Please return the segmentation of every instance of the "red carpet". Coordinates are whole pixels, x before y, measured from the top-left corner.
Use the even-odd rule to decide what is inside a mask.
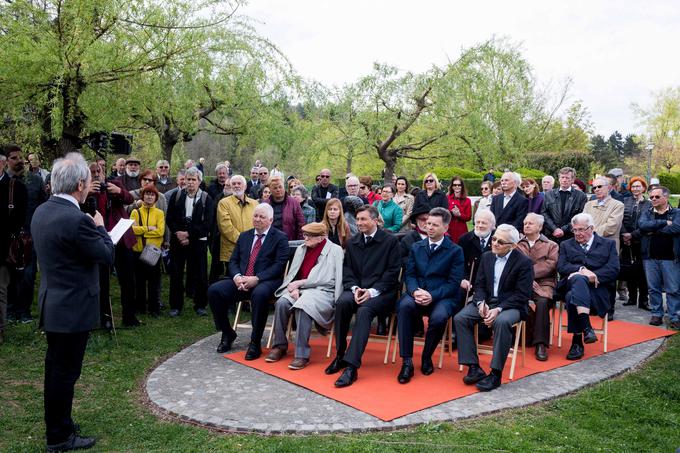
[[[419,372],[421,348],[416,347],[414,361],[416,368],[415,376],[408,385],[400,385],[396,378],[402,365],[398,354],[396,363],[391,364],[391,352],[389,365],[383,365],[385,345],[370,342],[363,357],[358,380],[350,387],[338,389],[333,386],[339,374],[328,376],[323,373],[332,358],[325,358],[327,338],[313,338],[311,362],[305,369],[298,371],[289,370],[287,366],[293,358],[292,344],[286,357],[277,363],[265,363],[264,356],[258,360],[245,362],[243,351],[225,355],[229,359],[298,385],[372,415],[386,422],[417,411],[477,392],[476,387],[463,385],[462,379],[467,370],[459,373],[456,351],[451,358],[445,353],[443,369],[435,368],[435,372],[428,377]],[[608,350],[612,351],[643,342],[677,333],[655,327],[620,321],[609,322],[609,333]],[[521,355],[518,356],[515,374],[515,380],[537,373],[546,371],[574,363],[565,359],[571,340],[571,335],[564,333],[562,349],[557,349],[557,337],[549,351],[549,359],[546,363],[535,360],[533,347],[527,347],[525,367],[521,365]],[[585,346],[585,359],[603,354],[602,341]],[[485,371],[489,371],[490,355],[480,355],[480,364]],[[509,382],[510,358],[504,369],[504,383]],[[440,355],[437,349],[433,358],[436,367]],[[593,320],[594,327],[599,327],[599,321]]]

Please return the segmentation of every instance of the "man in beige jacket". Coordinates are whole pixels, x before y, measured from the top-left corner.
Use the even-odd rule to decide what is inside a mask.
[[[219,260],[225,263],[229,261],[240,233],[253,228],[253,214],[258,202],[248,197],[245,193],[246,185],[246,181],[244,177],[240,175],[236,175],[231,178],[232,195],[226,197],[220,200],[218,204],[216,221],[220,232],[220,253]]]
[[[624,209],[624,204],[621,202],[612,198],[610,194],[611,187],[609,178],[605,177],[598,177],[593,182],[593,187],[596,198],[587,202],[583,212],[592,215],[594,222],[594,232],[602,237],[615,240],[617,253],[620,253],[620,232],[622,225]],[[610,307],[608,318],[609,321],[613,320],[615,307],[616,295],[616,290],[611,294]]]

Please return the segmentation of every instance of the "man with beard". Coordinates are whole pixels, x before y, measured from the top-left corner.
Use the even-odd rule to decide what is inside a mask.
[[[131,156],[126,159],[125,164],[125,174],[119,178],[123,186],[128,192],[134,190],[141,188],[141,183],[139,180],[139,174],[141,161],[135,157]]]
[[[472,288],[472,284],[475,280],[478,267],[479,259],[483,253],[491,250],[491,237],[495,230],[496,224],[495,217],[491,211],[486,209],[477,212],[475,216],[474,227],[473,231],[466,233],[460,237],[458,245],[463,249],[465,260],[465,274],[464,278],[461,282],[461,289],[466,292],[471,292]]]
[[[257,201],[248,197],[245,192],[246,182],[244,177],[240,175],[235,175],[230,179],[232,194],[221,199],[218,204],[216,221],[220,234],[220,246],[219,261],[223,263],[228,263],[230,259],[239,235],[243,232],[252,228],[252,221],[254,210],[257,205]]]

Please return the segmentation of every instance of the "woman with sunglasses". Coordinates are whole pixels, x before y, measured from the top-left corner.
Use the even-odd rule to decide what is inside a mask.
[[[449,224],[448,231],[450,238],[454,243],[458,243],[459,238],[468,231],[467,224],[471,217],[471,202],[467,195],[463,180],[457,176],[453,176],[449,185],[448,194],[449,210],[452,216],[451,221]]]
[[[522,182],[520,187],[528,199],[529,203],[529,208],[528,212],[539,214],[541,213],[542,208],[544,201],[544,193],[539,191],[538,185],[534,179],[530,178],[525,178]]]
[[[488,181],[483,181],[480,186],[481,197],[474,202],[473,209],[473,218],[479,210],[486,209],[490,209],[492,200],[492,182]]]
[[[155,185],[157,181],[156,173],[151,169],[145,169],[140,175],[141,188],[130,191],[130,193],[135,201],[130,205],[127,206],[127,212],[131,213],[134,209],[142,207],[143,203],[141,195],[141,190],[152,185],[155,189]],[[155,204],[155,207],[162,210],[165,216],[167,214],[167,202],[165,197],[163,194],[159,194],[158,198]]]
[[[430,209],[436,207],[441,207],[449,210],[449,202],[445,194],[440,190],[441,186],[435,173],[430,172],[425,175],[423,182],[422,189],[416,194],[414,205],[414,210],[418,207],[425,205]]]

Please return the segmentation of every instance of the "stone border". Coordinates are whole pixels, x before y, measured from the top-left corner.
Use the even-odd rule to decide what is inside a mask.
[[[493,413],[505,409],[518,408],[563,396],[630,370],[645,361],[664,344],[665,338],[652,340],[549,371],[532,375],[504,385],[490,393],[477,393],[440,404],[387,422],[291,383],[235,362],[226,360],[214,351],[214,347],[219,341],[219,335],[213,335],[190,346],[164,362],[149,373],[145,386],[148,399],[157,410],[183,421],[222,431],[241,433],[276,434],[327,434],[402,429],[430,422],[450,422]],[[245,334],[236,343],[237,349],[243,349],[245,345]]]

